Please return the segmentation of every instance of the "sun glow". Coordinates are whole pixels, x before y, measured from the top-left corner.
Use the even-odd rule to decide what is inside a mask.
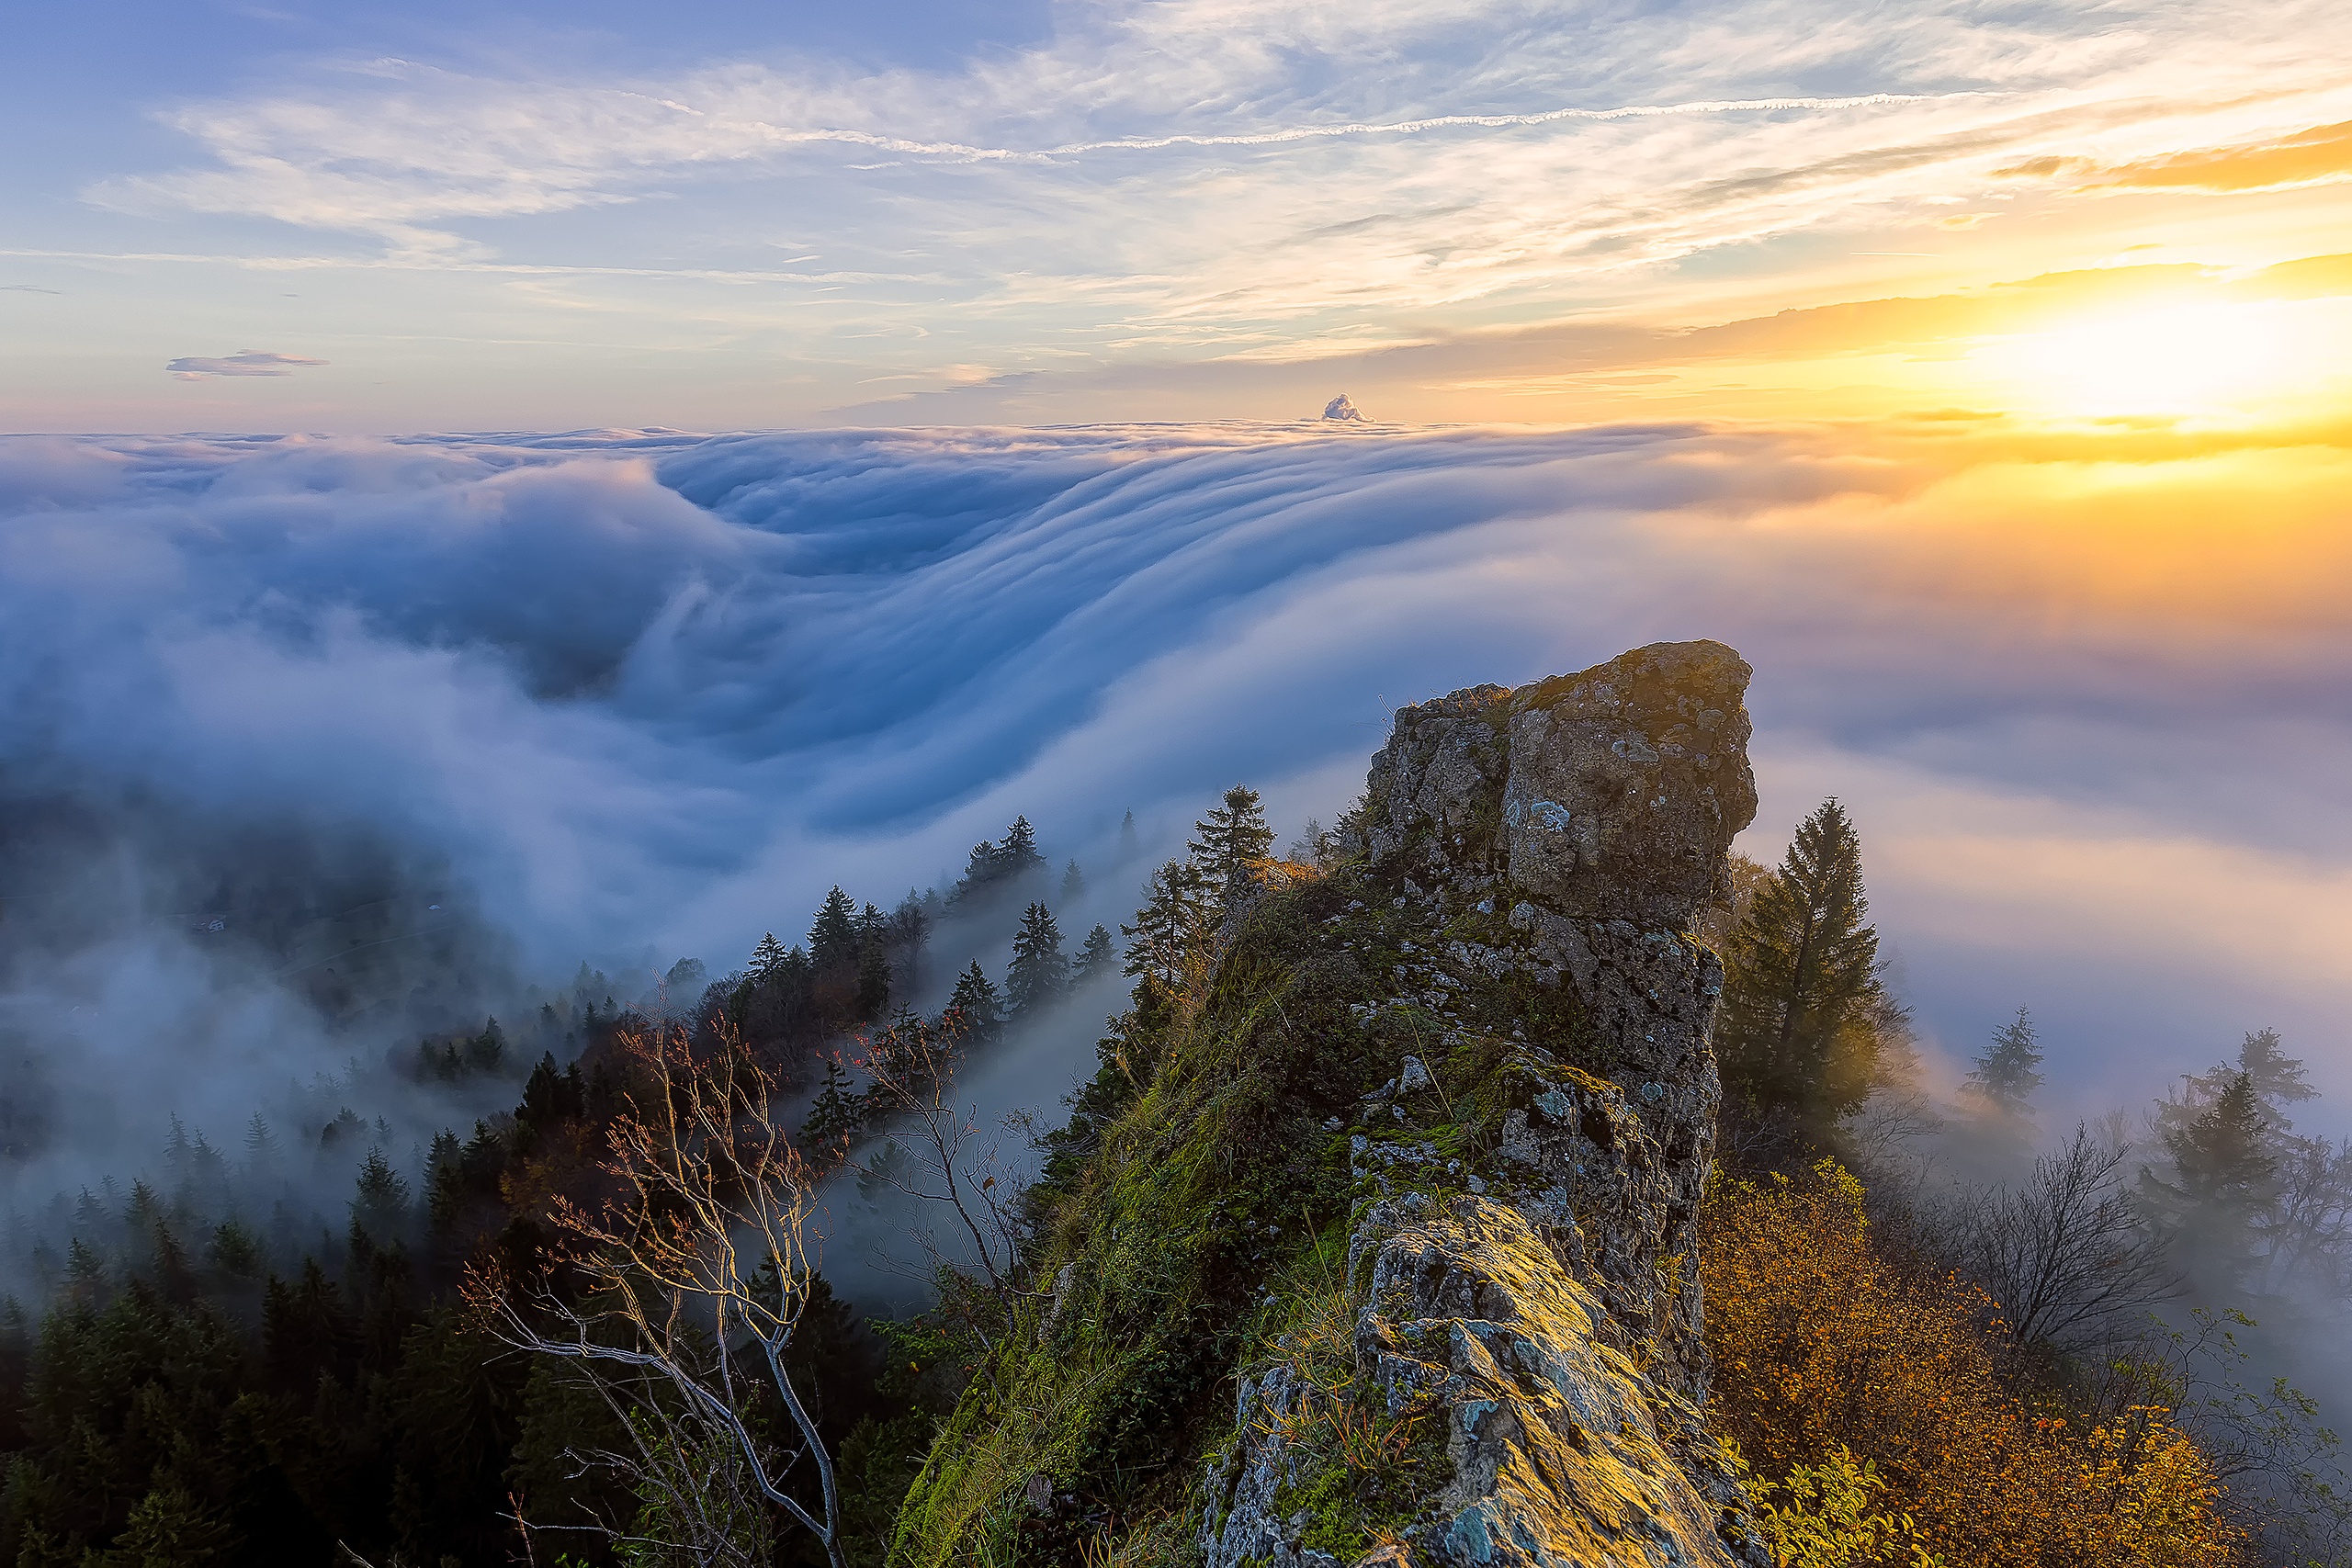
[[[2286,314],[2272,305],[2212,303],[2119,312],[1988,344],[1971,357],[2009,389],[2022,409],[2064,417],[2192,416],[2233,413],[2293,395],[2323,369],[2309,344],[2300,343]]]

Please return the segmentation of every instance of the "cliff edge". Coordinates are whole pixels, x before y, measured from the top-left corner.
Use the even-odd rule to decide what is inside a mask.
[[[1021,1332],[992,1347],[901,1513],[894,1554],[913,1562],[1108,1560],[1256,1568],[1353,1568],[1353,1564],[1770,1565],[1734,1471],[1702,1424],[1706,1379],[1694,1235],[1720,1088],[1707,1042],[1722,970],[1688,931],[1755,806],[1743,697],[1750,669],[1719,643],[1653,644],[1589,671],[1512,690],[1485,685],[1400,711],[1329,872],[1270,863],[1253,893],[1230,896],[1221,953],[1194,986],[1118,1020],[1041,1195],[1037,1272],[1053,1289]]]

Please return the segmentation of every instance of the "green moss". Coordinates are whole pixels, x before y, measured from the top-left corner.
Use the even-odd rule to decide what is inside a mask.
[[[1327,1119],[1353,1123],[1361,1100],[1418,1054],[1437,1076],[1453,1120],[1408,1134],[1374,1127],[1368,1135],[1432,1144],[1439,1166],[1417,1184],[1444,1192],[1461,1185],[1498,1137],[1510,1065],[1525,1054],[1506,1036],[1512,1022],[1552,1042],[1577,1027],[1555,992],[1464,975],[1463,1018],[1492,1021],[1469,1037],[1417,1005],[1393,1006],[1398,964],[1444,962],[1413,916],[1388,907],[1389,892],[1353,871],[1266,898],[1195,996],[1125,1021],[1119,1043],[1124,1060],[1151,1065],[1133,1097],[1095,1096],[1085,1140],[1056,1170],[1031,1265],[1042,1280],[1073,1265],[1071,1286],[1049,1336],[1039,1312],[986,1359],[939,1438],[898,1519],[891,1561],[913,1567],[1018,1560],[1025,1517],[1021,1491],[1040,1472],[1098,1515],[1123,1521],[1162,1520],[1169,1541],[1192,1538],[1204,1460],[1233,1438],[1235,1377],[1295,1330],[1317,1291],[1344,1290],[1346,1236],[1361,1191],[1349,1166],[1350,1131],[1328,1131]],[[1443,1462],[1442,1419],[1415,1426],[1396,1461],[1423,1468],[1385,1474],[1333,1463],[1336,1491],[1317,1492],[1318,1531],[1353,1543],[1393,1527],[1402,1497],[1427,1495],[1426,1465]],[[1503,919],[1463,917],[1456,934],[1494,946],[1514,938]]]

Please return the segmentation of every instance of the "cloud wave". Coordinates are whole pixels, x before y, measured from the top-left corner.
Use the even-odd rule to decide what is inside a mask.
[[[2053,1072],[2078,1092],[2168,1063],[2199,1066],[2242,1027],[2278,1022],[2350,1089],[2322,1030],[2352,1001],[2341,975],[2247,934],[2203,941],[2188,910],[2273,907],[2304,954],[2352,938],[2337,894],[2352,872],[2352,835],[2328,804],[2352,754],[2338,694],[2352,677],[2352,536],[2340,513],[2352,458],[2340,446],[2170,452],[2109,495],[2084,483],[2081,448],[2041,457],[1938,445],[1858,451],[1847,434],[1662,425],[1566,431],[1332,427],[1314,424],[492,438],[37,440],[0,442],[0,780],[9,795],[163,814],[181,840],[289,829],[433,869],[531,973],[566,972],[583,953],[695,953],[723,967],[763,929],[791,929],[831,881],[881,897],[935,877],[1018,811],[1041,824],[1052,853],[1085,855],[1126,808],[1167,829],[1238,776],[1264,785],[1286,829],[1351,795],[1394,705],[1477,681],[1523,682],[1663,637],[1721,637],[1756,663],[1762,849],[1824,793],[1846,796],[1872,844],[1878,908],[1930,1029],[1960,1048],[2022,1000],[2066,1043]],[[53,954],[11,981],[42,1020],[107,1005],[130,1038],[171,1028]],[[219,1033],[164,1078],[194,1082],[209,1052],[290,1071],[317,1039],[257,1024]],[[100,1101],[138,1093],[112,1078],[78,1087]],[[169,833],[123,852],[167,856]]]

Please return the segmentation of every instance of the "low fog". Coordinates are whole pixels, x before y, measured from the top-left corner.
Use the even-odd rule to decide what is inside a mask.
[[[174,1119],[226,1147],[255,1111],[306,1123],[353,1104],[400,1164],[435,1129],[495,1109],[385,1071],[424,1033],[528,1019],[577,991],[583,961],[628,1004],[683,957],[726,974],[767,930],[792,941],[830,885],[879,903],[954,880],[970,846],[1025,813],[1052,864],[1080,860],[1091,883],[1069,938],[1130,908],[1142,870],[1115,852],[1125,811],[1164,849],[1226,784],[1258,785],[1284,837],[1350,799],[1396,705],[1479,681],[1525,682],[1659,638],[1720,637],[1751,660],[1762,812],[1744,848],[1768,863],[1803,812],[1836,793],[1860,824],[1875,915],[1917,1017],[1930,1076],[1952,1083],[1992,1027],[2028,1004],[2045,1032],[2051,1122],[2144,1103],[2259,1027],[2277,1027],[2323,1092],[2300,1124],[2343,1127],[2352,1082],[2338,1047],[2352,829],[2330,804],[2352,753],[2345,629],[2332,452],[2244,478],[2227,452],[2128,452],[2165,486],[2084,484],[2079,452],[2007,453],[1953,440],[1866,451],[1850,433],[1655,426],[1577,431],[1215,425],[692,436],[662,432],[405,439],[17,438],[0,444],[0,861],[9,1189],[19,1207],[155,1166]],[[986,1098],[1049,1110],[1089,1056],[1092,1019],[1002,1057]]]

